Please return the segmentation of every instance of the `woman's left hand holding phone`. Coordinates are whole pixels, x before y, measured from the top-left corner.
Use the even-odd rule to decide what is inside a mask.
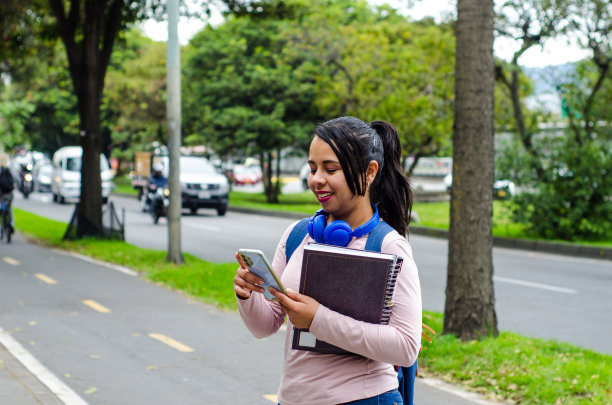
[[[265,281],[249,271],[237,251],[235,255],[240,265],[236,272],[234,279],[234,291],[238,298],[244,300],[250,298],[252,290],[263,294],[264,290],[261,286]]]

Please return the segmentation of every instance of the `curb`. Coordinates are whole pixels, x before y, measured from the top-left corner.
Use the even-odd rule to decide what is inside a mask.
[[[612,260],[612,248],[577,245],[536,240],[497,237],[493,236],[493,246],[498,247],[549,253],[578,257],[590,258],[595,259]],[[415,226],[410,226],[410,231],[414,234],[439,238],[448,239],[448,232],[447,230]]]
[[[498,247],[547,253],[612,261],[612,248],[586,246],[564,243],[535,240],[498,237],[493,236],[493,246]],[[294,219],[301,219],[305,217],[305,214],[278,211],[228,206],[228,211],[250,214],[256,214],[275,217],[280,217]],[[448,230],[410,225],[409,229],[412,234],[426,236],[444,239],[448,239]],[[135,196],[131,195],[116,193],[123,196]]]

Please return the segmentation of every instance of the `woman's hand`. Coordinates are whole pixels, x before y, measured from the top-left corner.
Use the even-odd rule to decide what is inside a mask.
[[[237,270],[234,279],[233,287],[236,294],[239,299],[246,299],[250,298],[252,290],[263,294],[264,290],[261,286],[265,281],[249,271],[237,251],[235,256],[241,266]]]
[[[287,295],[284,294],[270,286],[269,290],[279,301],[283,310],[288,316],[293,325],[301,329],[309,329],[320,304],[312,298],[290,289],[286,289]]]

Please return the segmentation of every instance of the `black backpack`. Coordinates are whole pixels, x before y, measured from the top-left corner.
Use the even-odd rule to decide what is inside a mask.
[[[14,179],[8,168],[1,168],[0,171],[0,192],[3,193],[7,193],[11,192],[14,188]]]

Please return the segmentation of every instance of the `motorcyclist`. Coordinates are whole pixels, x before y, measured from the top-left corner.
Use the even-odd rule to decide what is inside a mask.
[[[4,202],[5,206],[8,213],[9,222],[11,226],[11,233],[15,232],[14,231],[14,219],[12,215],[11,205],[13,197],[13,192],[15,181],[15,179],[11,171],[8,167],[9,160],[7,155],[3,154],[0,154],[0,200]]]
[[[167,178],[163,174],[163,166],[160,162],[153,165],[151,174],[147,180],[145,196],[144,194],[143,199],[143,211],[147,211],[149,207],[151,202],[151,198],[155,193],[158,187],[165,187],[167,184]]]

